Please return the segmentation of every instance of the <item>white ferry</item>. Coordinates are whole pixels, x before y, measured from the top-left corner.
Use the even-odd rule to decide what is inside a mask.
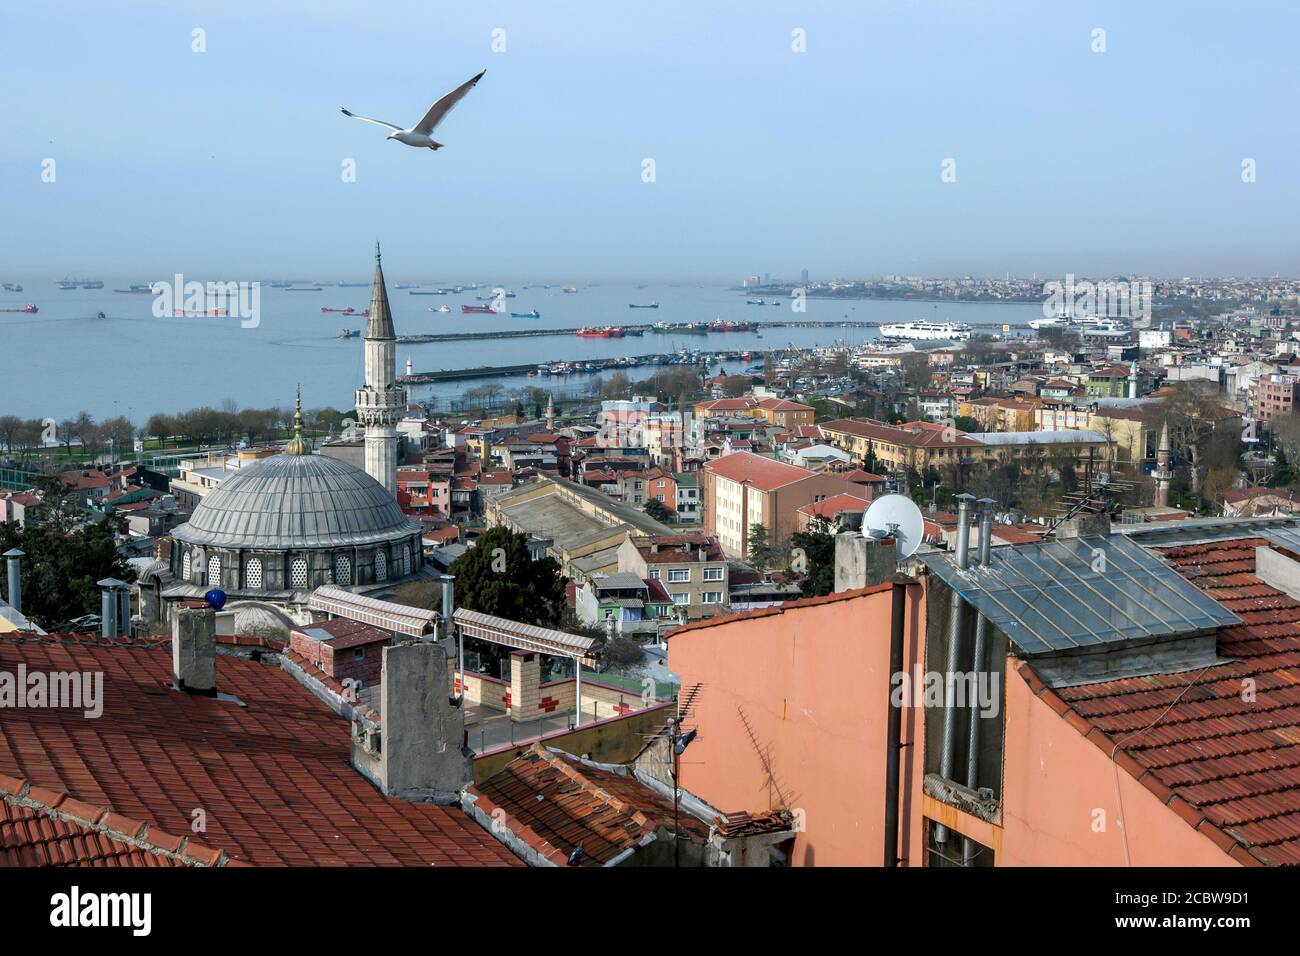
[[[920,321],[882,325],[880,332],[882,337],[896,339],[962,341],[967,340],[971,337],[972,329],[969,325],[957,323],[939,323]]]

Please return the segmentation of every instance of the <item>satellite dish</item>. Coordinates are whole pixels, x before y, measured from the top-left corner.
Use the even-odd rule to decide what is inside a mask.
[[[897,557],[900,561],[915,553],[922,542],[924,531],[924,519],[918,506],[909,498],[900,494],[887,494],[874,500],[866,511],[863,522],[863,536],[876,539],[892,536],[896,543]]]

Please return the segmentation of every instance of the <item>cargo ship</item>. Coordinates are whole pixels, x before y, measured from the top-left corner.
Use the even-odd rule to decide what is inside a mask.
[[[462,304],[461,309],[462,313],[467,314],[487,314],[491,315],[496,314],[495,310],[490,306],[478,306]]]
[[[511,312],[510,314],[512,318],[531,318],[536,319],[541,317],[540,312],[534,309],[528,312]]]
[[[586,327],[580,328],[576,334],[579,337],[592,338],[617,338],[623,336],[623,331],[620,327],[607,326],[603,327]]]
[[[356,310],[352,307],[340,308],[325,307],[321,307],[321,313],[339,313],[347,315],[355,314]]]
[[[7,313],[38,314],[39,310],[37,306],[33,304],[28,304],[17,308],[0,308],[0,312]]]
[[[22,292],[23,288],[21,284],[15,283],[11,283],[5,282],[0,288],[7,292]]]
[[[658,309],[659,305],[656,301],[652,301],[647,304],[640,304],[630,303],[628,307],[635,309]]]
[[[361,336],[360,335],[360,330],[341,329],[339,336],[342,339],[347,339]]]
[[[673,334],[708,334],[710,324],[703,322],[669,323],[660,321],[653,324],[653,330],[660,333]]]
[[[158,295],[162,293],[161,289],[156,287],[152,282],[147,284],[131,284],[125,289],[114,289],[114,294],[145,294]]]
[[[757,324],[750,322],[739,322],[727,320],[721,320],[713,323],[708,326],[708,331],[721,333],[728,332],[753,332],[757,330]]]

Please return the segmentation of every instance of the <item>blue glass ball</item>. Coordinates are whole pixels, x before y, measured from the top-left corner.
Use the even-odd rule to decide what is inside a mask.
[[[225,592],[218,588],[213,588],[206,592],[204,597],[207,602],[214,610],[219,611],[223,608],[227,600],[227,596]]]

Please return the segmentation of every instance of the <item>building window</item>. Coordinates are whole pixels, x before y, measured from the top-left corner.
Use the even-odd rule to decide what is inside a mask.
[[[364,646],[354,649],[354,661],[360,661],[364,660],[365,656],[365,647]]]
[[[291,587],[294,589],[306,589],[308,585],[308,564],[305,558],[300,557],[293,559],[291,566]]]
[[[182,560],[182,578],[189,580],[192,570],[192,556],[190,551],[186,550],[183,555]]]
[[[659,580],[661,576],[661,572],[659,568],[649,568],[649,577],[652,579]]]
[[[707,604],[722,604],[722,592],[718,591],[706,591],[701,593],[701,602]]]
[[[221,563],[220,559],[216,554],[209,557],[207,568],[208,568],[208,585],[211,587],[219,587],[221,583]]]
[[[691,604],[690,593],[672,593],[673,601],[675,605],[684,606]]]
[[[375,580],[378,582],[386,581],[388,577],[388,566],[386,554],[382,551],[376,551],[374,559],[374,564]]]
[[[255,557],[250,559],[247,563],[245,571],[245,587],[252,589],[261,589],[263,585],[263,568],[261,559]]]
[[[712,581],[722,581],[724,577],[724,569],[720,567],[705,567],[703,570],[703,580],[707,582]]]
[[[689,568],[683,569],[669,569],[668,576],[668,581],[672,583],[690,582],[691,578],[691,573]]]
[[[340,553],[335,555],[334,560],[334,576],[336,585],[345,586],[350,586],[352,582],[352,567],[350,557],[346,554]]]

